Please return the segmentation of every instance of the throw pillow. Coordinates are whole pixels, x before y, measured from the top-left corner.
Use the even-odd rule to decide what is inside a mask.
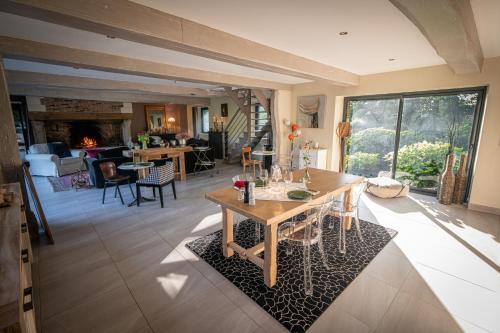
[[[66,143],[60,142],[56,142],[52,143],[47,144],[49,151],[50,154],[54,154],[62,158],[68,157],[72,157],[71,153]]]

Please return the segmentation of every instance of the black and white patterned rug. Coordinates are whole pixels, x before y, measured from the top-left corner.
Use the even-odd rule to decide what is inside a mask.
[[[259,305],[291,332],[305,332],[313,323],[371,261],[398,232],[366,221],[361,221],[361,226],[364,242],[360,242],[354,227],[347,233],[347,254],[341,255],[338,251],[338,235],[340,223],[337,218],[327,217],[323,225],[323,241],[329,265],[334,268],[327,270],[323,265],[317,245],[313,245],[311,251],[311,258],[313,289],[313,295],[307,297],[304,292],[303,265],[303,252],[301,247],[292,246],[293,250],[292,254],[286,255],[286,248],[291,246],[285,242],[280,242],[278,248],[278,261],[277,283],[273,288],[269,288],[264,284],[263,271],[249,261],[241,260],[236,253],[232,258],[223,257],[221,242],[222,238],[222,229],[213,233],[190,242],[186,246],[212,266]],[[240,223],[238,230],[234,230],[235,241],[247,249],[257,244],[255,222],[251,220],[245,220]],[[264,229],[261,227],[261,241],[263,241]],[[333,229],[329,228],[333,221]]]

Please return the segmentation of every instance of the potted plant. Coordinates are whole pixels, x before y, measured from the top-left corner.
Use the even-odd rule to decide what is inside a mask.
[[[142,149],[147,149],[147,145],[149,142],[149,134],[144,132],[139,132],[137,136],[137,140],[142,144]]]

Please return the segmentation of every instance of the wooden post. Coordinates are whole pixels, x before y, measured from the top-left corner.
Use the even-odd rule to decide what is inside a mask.
[[[0,143],[0,183],[22,182],[22,164],[19,152],[19,147],[17,141],[16,129],[15,128],[8,89],[3,62],[3,58],[0,54]]]
[[[265,248],[264,253],[264,280],[266,285],[271,288],[276,284],[277,274],[277,241],[278,243],[277,234],[277,223],[272,223],[274,224],[267,225],[265,231],[265,239],[264,243]]]
[[[222,208],[223,226],[223,240],[222,245],[223,249],[223,253],[225,257],[229,257],[233,256],[234,252],[234,250],[230,247],[230,243],[234,242],[233,241],[233,213],[230,209],[224,208]]]
[[[352,210],[352,188],[350,189],[344,193],[344,210],[347,212],[351,212]],[[348,216],[345,216],[344,219],[345,230],[350,230],[351,228],[352,217]]]

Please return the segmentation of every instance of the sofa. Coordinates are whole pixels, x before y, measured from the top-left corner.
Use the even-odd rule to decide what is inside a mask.
[[[122,147],[117,147],[103,150],[99,150],[94,157],[86,157],[85,161],[89,174],[92,183],[95,187],[99,188],[103,188],[105,183],[103,175],[99,166],[102,162],[113,161],[117,167],[124,162],[129,162],[133,160],[123,156],[123,151],[130,149],[124,146]],[[128,175],[131,177],[130,181],[134,183],[137,179],[137,175],[135,171],[130,171],[117,169],[119,174]]]
[[[78,172],[80,169],[85,170],[85,166],[83,163],[85,152],[81,150],[69,149],[66,144],[59,142],[53,142],[55,143],[35,144],[31,145],[25,158],[29,165],[31,175],[36,176],[48,176],[59,177]]]

